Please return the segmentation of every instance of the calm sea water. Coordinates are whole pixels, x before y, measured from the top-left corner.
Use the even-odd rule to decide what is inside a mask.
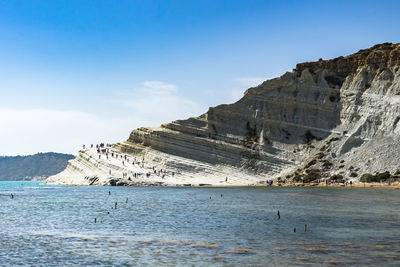
[[[33,266],[83,266],[87,265],[122,266],[236,266],[244,265],[257,266],[299,266],[322,265],[399,266],[400,259],[400,190],[372,188],[208,188],[122,187],[75,187],[49,186],[36,182],[0,182],[0,266],[28,265]],[[281,220],[277,219],[277,210],[281,211]],[[309,228],[304,232],[305,223]]]

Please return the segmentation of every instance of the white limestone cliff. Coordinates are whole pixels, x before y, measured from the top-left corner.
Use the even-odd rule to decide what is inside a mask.
[[[127,156],[143,165],[122,165],[121,159],[112,158],[101,155],[99,160],[96,150],[82,150],[76,158],[70,162],[64,171],[48,179],[47,183],[82,184],[153,184],[176,185],[190,184],[231,185],[245,185],[273,179],[326,178],[334,174],[340,174],[355,180],[363,173],[373,173],[387,170],[392,172],[400,168],[400,141],[400,44],[385,43],[336,59],[298,64],[294,70],[246,91],[242,99],[233,104],[214,107],[199,117],[171,122],[156,128],[140,128],[133,131],[128,139],[109,148],[109,153]],[[168,170],[164,175],[154,174],[153,166],[156,170]],[[142,174],[133,179],[134,173]],[[122,173],[127,173],[126,177],[122,177]],[[150,177],[145,176],[150,171]]]

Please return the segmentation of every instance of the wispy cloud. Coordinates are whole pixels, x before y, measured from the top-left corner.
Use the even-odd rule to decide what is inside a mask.
[[[177,89],[176,85],[160,81],[143,81],[145,82],[141,82],[139,89],[145,92],[151,93],[154,94],[172,94],[176,92],[178,90]]]
[[[83,144],[87,144],[101,142],[107,142],[111,143],[126,140],[136,124],[148,123],[134,116],[119,118],[105,118],[90,113],[74,110],[63,111],[48,109],[0,109],[0,124],[3,128],[0,132],[0,155],[7,155],[30,154],[40,152],[45,152],[52,151],[76,154],[78,150]]]
[[[0,108],[0,123],[1,127],[0,136],[0,155],[13,155],[52,151],[76,154],[83,144],[88,144],[102,142],[112,143],[126,140],[129,136],[130,132],[138,127],[155,126],[178,119],[185,119],[192,116],[198,116],[207,111],[205,107],[178,94],[176,85],[158,81],[144,81],[132,90],[123,92],[118,98],[107,103],[107,110],[119,110],[119,112],[107,112],[105,117],[93,113],[76,110],[32,109],[12,109]]]
[[[205,108],[202,108],[199,104],[192,101],[183,97],[172,95],[154,95],[135,99],[128,99],[120,100],[120,103],[130,108],[133,114],[141,119],[148,121],[150,121],[152,126],[153,126],[179,119],[185,119],[189,117],[198,116],[205,112]]]
[[[246,89],[250,87],[252,87],[256,86],[260,84],[269,78],[261,77],[240,77],[233,80],[239,82],[239,84],[246,87]]]
[[[189,117],[198,116],[206,111],[207,108],[179,94],[176,85],[160,81],[145,81],[140,83],[141,84],[130,92],[132,93],[126,93],[123,98],[116,99],[113,101],[129,109],[132,115],[146,121],[150,122],[152,127],[175,120],[180,119],[185,119]]]

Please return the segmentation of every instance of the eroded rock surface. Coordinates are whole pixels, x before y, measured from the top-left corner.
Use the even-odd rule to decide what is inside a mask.
[[[153,172],[153,168],[167,170],[163,178],[156,175],[144,178],[140,182],[171,184],[202,184],[223,185],[228,184],[243,185],[256,183],[270,179],[297,179],[307,177],[314,174],[322,178],[341,173],[346,178],[352,173],[352,179],[358,179],[363,172],[394,171],[400,167],[400,140],[400,44],[384,43],[351,55],[330,60],[322,60],[298,64],[294,70],[274,79],[269,80],[246,91],[242,99],[233,104],[210,108],[208,112],[198,117],[175,121],[153,128],[140,128],[132,131],[128,140],[114,145],[111,151],[139,159],[146,164],[142,169],[132,169],[106,159],[97,159],[97,155],[91,151],[81,151],[76,159],[71,161],[65,171],[50,178],[48,182],[59,182],[81,184],[90,184],[89,178],[99,177],[93,184],[106,184],[112,179],[121,179],[119,172]],[[110,168],[115,175],[108,175]]]

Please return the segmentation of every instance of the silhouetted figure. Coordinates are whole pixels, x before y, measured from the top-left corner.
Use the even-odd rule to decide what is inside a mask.
[[[296,232],[296,228],[294,228],[294,232]]]
[[[11,192],[10,198],[11,197],[12,200],[14,198],[14,196]]]
[[[109,190],[108,194],[111,195],[111,192]]]
[[[228,178],[226,176],[225,182],[229,181],[228,180]]]
[[[277,211],[278,221],[280,218],[280,214],[279,210]]]
[[[115,202],[115,209],[117,209],[117,202]]]
[[[126,203],[128,203],[128,196],[126,199]]]
[[[305,224],[304,227],[304,232],[307,232],[307,224]]]
[[[94,218],[94,223],[97,223],[97,218]]]

